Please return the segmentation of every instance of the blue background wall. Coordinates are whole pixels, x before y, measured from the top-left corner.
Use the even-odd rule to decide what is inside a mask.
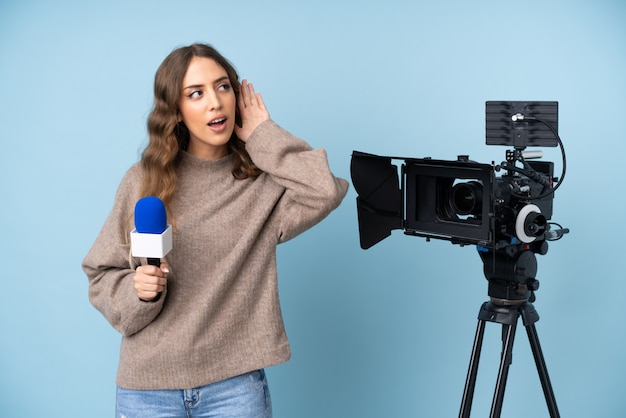
[[[87,281],[79,266],[110,208],[118,181],[146,144],[145,121],[151,105],[151,85],[157,66],[173,48],[196,41],[213,43],[261,90],[274,120],[315,146],[327,148],[334,173],[347,179],[352,149],[379,154],[450,159],[464,153],[481,162],[502,161],[505,148],[484,145],[484,101],[489,100],[559,100],[561,133],[568,154],[568,175],[557,195],[553,219],[572,229],[571,234],[551,246],[548,256],[539,257],[538,330],[561,414],[566,417],[626,417],[626,349],[623,247],[624,224],[622,163],[626,149],[626,7],[621,0],[485,1],[318,1],[312,2],[112,1],[108,2],[5,0],[0,3],[0,191],[0,415],[8,417],[112,417],[119,337],[87,301]],[[487,297],[486,281],[475,249],[404,236],[400,231],[368,251],[359,249],[354,188],[339,209],[319,226],[279,248],[282,304],[294,355],[292,361],[268,370],[276,417],[450,417],[457,416],[480,305]],[[502,413],[506,418],[548,416],[525,332],[519,330]],[[488,416],[500,350],[500,327],[488,323],[472,416]],[[545,149],[545,159],[560,164],[558,149]]]

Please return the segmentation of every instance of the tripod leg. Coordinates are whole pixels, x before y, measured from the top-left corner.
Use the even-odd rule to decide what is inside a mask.
[[[459,417],[460,418],[469,418],[472,404],[480,356],[483,339],[485,324],[484,320],[479,319],[470,360],[470,363],[466,380]]]
[[[500,418],[503,402],[504,395],[509,368],[512,360],[512,351],[515,335],[517,322],[511,323],[513,324],[503,325],[503,348],[499,371],[490,415],[490,418]]]
[[[560,416],[557,406],[555,397],[549,377],[546,364],[541,349],[537,332],[534,323],[526,326],[527,333],[537,368],[544,394],[549,412],[551,418],[559,418]]]

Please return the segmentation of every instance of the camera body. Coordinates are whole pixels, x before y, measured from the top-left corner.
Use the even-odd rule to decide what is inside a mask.
[[[540,284],[536,279],[537,265],[535,254],[546,255],[549,241],[560,239],[568,230],[548,221],[552,218],[554,191],[562,184],[566,164],[564,148],[557,132],[558,103],[554,102],[486,102],[487,145],[510,145],[514,149],[506,151],[505,160],[500,165],[476,163],[467,156],[459,156],[456,161],[427,158],[386,157],[354,151],[351,163],[351,175],[356,192],[360,242],[362,249],[369,248],[389,236],[392,230],[401,229],[408,235],[446,240],[459,245],[476,245],[483,263],[485,276],[489,282],[489,297],[499,305],[519,304],[534,300],[534,292]],[[560,180],[554,177],[554,166],[552,162],[534,161],[542,153],[524,151],[527,146],[553,146],[560,145],[563,158],[563,172]],[[391,160],[403,160],[400,171]]]
[[[535,243],[555,238],[548,221],[552,216],[554,192],[554,166],[553,162],[533,161],[540,153],[523,151],[529,146],[562,146],[558,137],[558,102],[503,102],[487,101],[486,106],[486,145],[510,145],[514,149],[506,151],[505,161],[498,165],[478,163],[470,160],[468,156],[459,156],[456,161],[425,158],[386,157],[354,151],[351,163],[351,174],[354,186],[358,194],[357,201],[361,247],[366,250],[391,234],[393,229],[402,229],[409,235],[448,240],[455,244],[470,245],[497,251],[509,246],[523,244],[537,252],[545,251]],[[400,172],[391,160],[403,160]]]
[[[499,249],[516,242],[529,243],[541,238],[547,227],[547,222],[552,216],[553,194],[533,200],[533,196],[541,196],[544,186],[525,176],[514,172],[509,172],[497,177],[498,166],[477,163],[470,160],[468,156],[459,156],[456,161],[424,159],[407,159],[402,167],[404,173],[406,196],[404,228],[406,234],[446,240],[463,245],[472,244],[488,248]],[[548,184],[553,182],[553,162],[532,162],[531,166]]]

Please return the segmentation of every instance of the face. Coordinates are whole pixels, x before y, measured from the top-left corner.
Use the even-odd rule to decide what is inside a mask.
[[[200,158],[207,159],[215,159],[223,157],[228,153],[227,144],[233,132],[235,123],[236,100],[235,95],[226,71],[212,59],[203,57],[193,57],[183,79],[182,94],[179,104],[179,120],[184,122],[190,133],[188,152]]]

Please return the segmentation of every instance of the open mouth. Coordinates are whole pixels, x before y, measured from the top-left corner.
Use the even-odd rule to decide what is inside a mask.
[[[227,119],[224,117],[220,118],[218,118],[208,123],[209,126],[213,127],[217,127],[221,126],[225,124]]]

